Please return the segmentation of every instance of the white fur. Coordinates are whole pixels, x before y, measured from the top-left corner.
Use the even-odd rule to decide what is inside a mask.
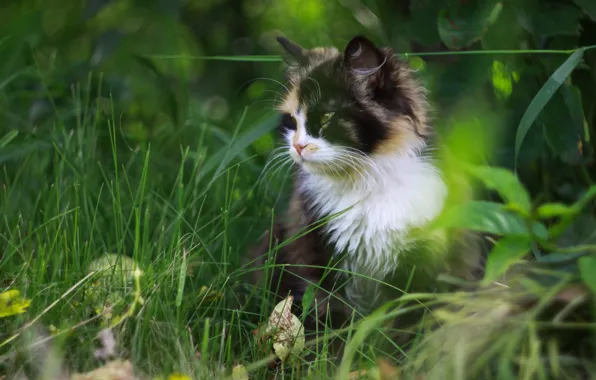
[[[339,168],[339,164],[325,165],[340,157],[337,149],[322,139],[309,136],[306,131],[304,115],[296,114],[298,127],[296,132],[291,132],[286,136],[291,155],[300,166],[302,175],[299,184],[313,202],[318,217],[342,213],[328,222],[324,227],[336,254],[348,253],[347,269],[379,278],[393,271],[398,265],[399,254],[407,249],[409,244],[408,233],[412,228],[421,227],[437,216],[442,210],[447,192],[445,184],[438,170],[431,161],[416,154],[421,147],[412,147],[411,151],[401,155],[397,154],[370,157],[365,160],[354,154],[354,162],[359,161],[358,175],[350,176]],[[294,142],[304,146],[310,144],[315,148],[313,152],[300,156],[292,146]]]

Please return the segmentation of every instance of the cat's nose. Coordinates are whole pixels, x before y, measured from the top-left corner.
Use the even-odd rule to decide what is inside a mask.
[[[294,143],[293,146],[295,150],[296,150],[299,155],[302,155],[302,150],[303,150],[305,146],[297,143]]]

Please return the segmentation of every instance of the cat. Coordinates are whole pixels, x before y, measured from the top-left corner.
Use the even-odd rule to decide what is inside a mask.
[[[251,255],[255,265],[262,267],[267,262],[279,264],[270,281],[271,289],[281,297],[291,294],[299,305],[310,283],[316,285],[317,319],[325,319],[331,311],[353,308],[362,316],[385,301],[400,295],[415,269],[421,284],[432,284],[437,274],[448,266],[444,253],[452,246],[445,234],[414,235],[442,212],[449,190],[433,157],[433,131],[429,122],[426,92],[416,79],[412,70],[389,48],[380,48],[364,36],[355,36],[342,51],[329,46],[306,49],[283,37],[277,38],[286,55],[287,92],[279,105],[281,139],[295,164],[293,191],[287,214],[268,231]],[[399,284],[402,290],[384,291],[382,283]],[[253,282],[263,281],[264,272],[253,271]]]

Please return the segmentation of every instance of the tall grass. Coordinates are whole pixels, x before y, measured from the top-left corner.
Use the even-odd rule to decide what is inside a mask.
[[[111,107],[107,113],[100,103],[105,100],[91,92],[92,85],[73,89],[72,103],[65,109],[58,109],[38,132],[22,131],[17,135],[11,131],[3,138],[0,212],[2,216],[0,270],[3,290],[17,289],[32,302],[26,314],[0,320],[0,341],[23,332],[24,323],[38,317],[41,325],[55,327],[59,333],[56,339],[68,362],[80,370],[95,366],[93,355],[95,336],[101,327],[101,319],[92,319],[98,310],[97,302],[84,295],[89,281],[79,282],[86,276],[93,261],[109,253],[132,257],[143,271],[141,280],[144,303],[133,318],[123,321],[120,344],[121,354],[132,359],[139,368],[149,373],[180,371],[193,374],[204,364],[214,368],[232,362],[232,358],[251,357],[250,347],[245,343],[259,318],[247,318],[252,311],[244,306],[240,294],[243,290],[241,262],[248,242],[261,233],[253,218],[264,211],[258,200],[254,186],[259,171],[239,162],[238,155],[254,140],[273,126],[271,118],[260,120],[249,125],[239,122],[236,134],[219,146],[205,143],[209,133],[199,120],[189,120],[196,133],[196,140],[189,143],[186,149],[173,156],[159,150],[161,141],[152,141],[144,147],[123,135],[119,119]],[[18,338],[1,347],[7,359],[23,342]],[[113,314],[121,313],[129,304],[128,294],[122,293],[122,301],[114,306]],[[211,297],[212,292],[223,297]]]
[[[249,145],[276,126],[275,114],[256,115],[247,109],[240,113],[235,131],[216,142],[215,133],[190,112],[187,123],[193,129],[194,141],[187,141],[177,153],[167,148],[171,135],[141,143],[127,136],[111,99],[100,97],[102,77],[90,77],[87,84],[73,87],[70,103],[57,107],[37,131],[11,129],[2,138],[1,164],[2,168],[0,291],[17,290],[32,302],[25,313],[0,319],[0,374],[41,373],[52,378],[56,373],[48,369],[50,358],[73,371],[87,371],[102,364],[93,356],[100,343],[96,337],[103,328],[112,327],[118,344],[117,356],[130,359],[139,372],[154,376],[179,372],[197,378],[227,375],[234,364],[245,364],[256,378],[267,375],[274,357],[256,341],[254,331],[267,319],[274,305],[274,296],[248,284],[246,276],[253,270],[245,264],[248,248],[261,235],[277,212],[272,206],[283,203],[289,167],[275,167],[263,178],[261,165],[253,163],[266,158],[247,155]],[[298,373],[296,368],[286,369],[288,377],[332,377],[339,362],[331,353],[329,344],[315,345],[311,339],[302,358],[306,372]],[[118,266],[97,276],[97,261],[113,257],[131,258],[141,271],[138,290],[132,282],[120,281]],[[334,338],[344,341],[352,334],[352,325],[340,331],[320,331],[324,343]],[[371,346],[361,352],[363,359],[374,363],[375,348]],[[40,347],[45,347],[42,356],[32,354]]]
[[[132,139],[123,129],[121,117],[111,99],[101,97],[101,78],[90,77],[87,84],[73,87],[71,100],[65,106],[52,103],[53,113],[32,130],[9,128],[0,139],[1,190],[0,209],[0,291],[17,289],[32,302],[25,313],[0,319],[0,373],[13,375],[23,370],[49,373],[42,356],[32,356],[33,349],[51,342],[53,360],[62,360],[70,369],[83,372],[101,364],[94,358],[98,332],[111,325],[118,341],[118,356],[130,359],[139,372],[154,376],[180,372],[196,378],[226,376],[235,364],[243,363],[255,379],[275,374],[284,378],[348,378],[358,369],[370,369],[369,374],[381,376],[378,358],[389,358],[400,363],[405,375],[422,372],[431,378],[457,378],[482,373],[488,378],[500,378],[519,370],[528,378],[547,378],[561,373],[561,367],[590,366],[575,357],[560,355],[558,345],[547,346],[548,358],[542,354],[547,343],[538,340],[536,316],[571,279],[557,277],[551,287],[538,286],[501,292],[406,295],[340,330],[320,330],[323,345],[310,340],[300,365],[270,369],[274,357],[255,340],[254,331],[267,319],[274,305],[273,295],[249,285],[245,279],[252,269],[244,265],[248,248],[268,226],[278,210],[270,207],[283,202],[288,167],[274,167],[267,178],[260,177],[265,158],[252,155],[250,145],[275,126],[275,115],[256,116],[249,108],[240,113],[232,134],[210,128],[190,110],[186,116],[186,131],[167,126],[173,135],[159,135],[145,142]],[[440,331],[427,334],[428,325],[420,323],[414,350],[408,352],[392,339],[386,322],[413,310],[428,310],[432,306],[444,307],[429,314],[433,325],[442,324]],[[118,273],[109,274],[107,285],[92,275],[90,265],[110,253],[133,259],[142,272],[138,284],[118,282]],[[335,358],[330,341],[336,339],[345,345],[344,356]],[[518,314],[513,312],[520,298],[534,302]],[[504,316],[517,315],[510,328],[504,322]],[[553,322],[557,328],[568,328],[560,320]],[[468,321],[468,314],[484,317]],[[587,322],[580,328],[594,328]],[[532,282],[524,277],[519,283]],[[422,300],[412,306],[409,301]]]

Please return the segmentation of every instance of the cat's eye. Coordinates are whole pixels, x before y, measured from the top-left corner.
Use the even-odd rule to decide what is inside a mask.
[[[332,119],[334,115],[334,112],[330,112],[323,115],[320,122],[320,126],[319,135],[321,135],[322,134],[324,129],[325,129],[329,126]]]
[[[286,114],[283,114],[281,124],[282,122],[282,126],[292,130],[296,130],[297,128],[297,122],[296,118],[292,115],[288,113],[284,113]]]

